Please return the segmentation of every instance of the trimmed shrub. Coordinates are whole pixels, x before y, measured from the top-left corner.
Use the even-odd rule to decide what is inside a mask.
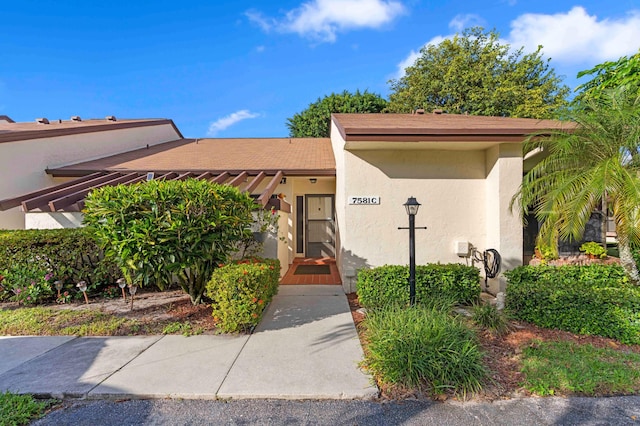
[[[97,294],[106,286],[114,283],[120,275],[118,268],[114,263],[104,259],[102,252],[93,238],[90,232],[83,228],[70,229],[28,230],[5,231],[0,233],[0,275],[6,270],[7,277],[30,276],[34,279],[52,282],[59,279],[64,282],[65,289],[75,289],[75,283],[81,280],[87,281],[90,294]],[[22,286],[23,282],[4,280],[3,285],[7,287]],[[44,291],[43,295],[49,295],[49,291]],[[49,277],[44,280],[45,274]]]
[[[220,330],[227,332],[245,331],[258,324],[264,309],[278,291],[280,264],[277,259],[255,259],[241,261],[237,263],[225,265],[216,269],[207,285],[207,296],[212,299],[213,315]]]
[[[200,303],[206,284],[218,264],[225,263],[232,253],[236,243],[246,235],[253,220],[251,213],[257,206],[250,195],[228,185],[221,185],[203,180],[188,179],[169,181],[155,180],[129,185],[107,186],[92,191],[86,199],[84,219],[96,235],[96,239],[105,249],[105,254],[117,263],[129,285],[135,283],[141,286],[155,283],[161,290],[169,286],[175,278],[183,290],[190,295],[193,304]]]
[[[483,354],[479,347],[475,333],[458,318],[450,316],[449,307],[430,307],[418,306],[409,308],[398,306],[389,306],[370,312],[364,322],[365,338],[369,343],[367,347],[364,364],[382,383],[409,386],[425,386],[437,394],[449,390],[459,393],[476,392],[480,390],[488,373],[483,364]]]
[[[478,268],[457,264],[429,264],[416,266],[416,304],[422,304],[435,297],[453,298],[458,304],[471,304],[477,301],[481,292],[480,285],[479,272]],[[366,308],[375,308],[395,304],[407,304],[409,300],[409,266],[386,265],[378,268],[361,270],[358,274],[357,283],[357,291],[359,302]]]
[[[623,343],[640,344],[640,288],[630,283],[624,269],[618,265],[591,265],[587,266],[563,266],[559,267],[547,266],[522,266],[504,274],[508,277],[506,304],[514,317],[543,327],[564,330],[580,334],[595,335],[613,338]]]

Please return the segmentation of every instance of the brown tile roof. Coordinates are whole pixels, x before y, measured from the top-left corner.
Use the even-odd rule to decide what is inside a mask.
[[[483,141],[491,138],[505,140],[521,141],[523,137],[534,132],[551,129],[573,129],[575,124],[561,121],[503,117],[494,117],[429,113],[425,114],[333,114],[332,118],[345,141],[362,141],[381,140],[395,141],[438,140]]]
[[[80,176],[97,171],[126,171],[147,172],[185,171],[216,172],[227,171],[234,173],[242,171],[255,172],[264,171],[271,175],[280,170],[289,176],[313,174],[335,175],[335,162],[330,139],[300,138],[239,138],[237,139],[182,139],[91,161],[79,163],[47,171],[55,176]]]
[[[118,119],[115,121],[104,119],[88,119],[83,121],[65,120],[52,120],[47,124],[43,124],[36,122],[10,122],[0,121],[0,143],[5,142],[44,138],[87,133],[129,128],[172,124],[178,135],[182,136],[171,119]]]

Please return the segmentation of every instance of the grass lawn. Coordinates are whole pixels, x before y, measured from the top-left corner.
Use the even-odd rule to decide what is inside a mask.
[[[540,395],[548,395],[574,393],[589,395],[632,394],[640,392],[640,354],[620,352],[610,348],[597,348],[590,344],[577,344],[573,342],[561,341],[557,342],[534,342],[528,347],[524,349],[522,356],[522,371],[525,376],[524,386],[531,392]]]
[[[216,332],[210,306],[204,305],[194,306],[187,300],[163,305],[116,313],[102,311],[100,303],[94,303],[86,309],[64,309],[60,307],[49,307],[45,306],[0,308],[0,335],[63,335],[86,336],[113,336],[163,334],[178,334],[189,335]]]
[[[18,395],[7,392],[0,394],[0,426],[15,426],[28,424],[30,421],[41,417],[50,404],[50,401],[37,401],[30,395]]]

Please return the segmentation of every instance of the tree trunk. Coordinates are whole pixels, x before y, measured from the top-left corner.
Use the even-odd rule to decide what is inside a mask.
[[[623,243],[619,241],[618,244],[620,258],[621,264],[625,269],[630,279],[634,284],[639,285],[640,283],[640,275],[637,266],[633,257],[630,245],[627,243]]]

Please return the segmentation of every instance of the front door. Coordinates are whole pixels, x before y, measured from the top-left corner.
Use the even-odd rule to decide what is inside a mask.
[[[306,214],[306,257],[335,257],[335,234],[334,211],[334,195],[305,195],[306,204],[305,208]]]

